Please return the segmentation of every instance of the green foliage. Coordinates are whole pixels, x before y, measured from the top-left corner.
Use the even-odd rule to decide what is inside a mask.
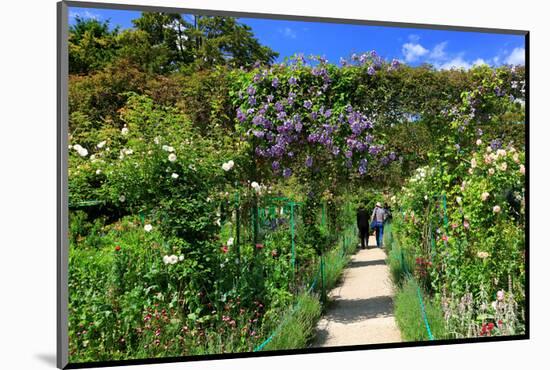
[[[77,22],[69,28],[69,73],[85,74],[103,68],[111,62],[116,52],[116,37],[118,33],[118,28],[109,31],[109,21],[103,22],[93,19],[83,19],[77,16],[75,20]]]
[[[403,282],[403,287],[397,293],[395,299],[395,315],[403,341],[422,341],[429,340],[428,332],[426,328],[418,295],[418,287],[413,279],[408,279]],[[426,315],[432,334],[435,339],[448,339],[443,312],[437,303],[430,300],[428,296],[421,292],[425,309]]]
[[[270,66],[277,54],[259,43],[249,28],[233,18],[144,13],[130,30],[110,29],[107,22],[79,20],[70,30],[69,127],[69,309],[70,358],[74,362],[251,351],[277,330],[266,350],[304,348],[312,336],[321,308],[317,295],[321,292],[320,255],[324,260],[324,289],[334,288],[355,246],[355,211],[360,202],[370,211],[377,201],[388,202],[392,193],[398,194],[392,203],[394,220],[385,232],[391,276],[398,290],[395,312],[405,340],[426,340],[414,286],[421,285],[431,327],[437,339],[480,335],[489,323],[503,322],[494,332],[502,335],[524,331],[524,177],[523,98],[524,69],[479,67],[466,71],[440,71],[427,66],[393,68],[384,61],[372,74],[369,64],[340,67],[317,60],[325,69],[331,85],[311,67],[294,61],[258,69],[256,63]],[[287,99],[290,92],[296,93],[293,113],[307,114],[303,101],[311,100],[313,109],[332,108],[332,124],[350,105],[375,118],[374,133],[386,152],[395,151],[398,157],[387,166],[370,159],[366,177],[349,170],[322,147],[297,146],[287,164],[294,174],[287,179],[272,175],[271,162],[255,153],[262,143],[251,135],[254,125],[237,119],[237,109],[255,108],[242,93],[254,83],[258,100],[272,93],[276,101]],[[476,143],[478,127],[484,131],[481,146]],[[346,136],[334,136],[340,146],[347,145]],[[471,303],[468,313],[461,309],[462,299]],[[314,167],[303,166],[307,156],[313,157]],[[279,88],[273,89],[273,78],[279,78]],[[297,86],[289,82],[291,76],[299,79]],[[488,201],[479,198],[485,192],[490,194]],[[407,280],[409,271],[416,281]]]
[[[315,326],[321,314],[321,306],[317,297],[312,296],[308,294],[302,294],[297,299],[296,306],[290,310],[282,319],[282,325],[276,333],[273,338],[264,348],[264,350],[301,349],[306,347],[315,334]]]

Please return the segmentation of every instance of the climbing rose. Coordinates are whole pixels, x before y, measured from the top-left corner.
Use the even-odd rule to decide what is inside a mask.
[[[221,249],[222,252],[224,253],[228,253],[229,250],[228,247],[229,246],[223,245]]]
[[[153,228],[151,224],[147,224],[144,226],[144,230],[147,232],[153,231],[152,230]]]
[[[483,192],[481,196],[482,201],[486,201],[490,195],[488,192]]]
[[[234,166],[234,161],[232,160],[229,161],[222,164],[222,169],[227,172],[227,171],[231,170]]]
[[[525,167],[522,163],[522,165],[520,165],[520,172],[521,174],[525,174]]]
[[[265,246],[264,245],[259,243],[255,245],[256,249],[261,249]]]
[[[175,154],[173,153],[172,153],[168,156],[168,160],[171,162],[175,162],[177,158]]]
[[[227,245],[230,246],[232,246],[234,242],[234,238],[232,237],[230,237],[227,241]]]
[[[477,139],[476,141],[476,145],[479,146],[482,144],[482,140],[481,139]]]
[[[501,209],[499,205],[495,205],[493,208],[493,212],[496,213],[498,213],[502,210]]]
[[[484,251],[481,251],[477,253],[477,256],[482,259],[484,259],[488,257],[489,255],[488,253]]]

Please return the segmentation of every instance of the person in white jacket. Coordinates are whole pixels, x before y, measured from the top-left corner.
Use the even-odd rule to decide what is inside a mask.
[[[375,230],[376,235],[376,239],[377,247],[383,247],[383,235],[384,223],[386,219],[387,215],[386,210],[382,206],[380,202],[377,202],[371,216],[371,228]]]

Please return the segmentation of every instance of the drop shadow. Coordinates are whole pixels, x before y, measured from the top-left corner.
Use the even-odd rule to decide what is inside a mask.
[[[332,302],[330,309],[326,311],[325,319],[339,323],[351,323],[373,318],[388,317],[393,315],[393,301],[391,296],[379,296],[374,298],[352,300],[348,299],[338,299]]]
[[[328,330],[324,329],[317,329],[314,338],[313,338],[309,347],[319,347],[323,345],[327,340],[329,336],[329,334]]]
[[[351,261],[348,265],[347,267],[350,268],[364,267],[371,266],[375,266],[386,265],[386,263],[384,259],[377,259],[379,260],[361,261]]]
[[[55,354],[47,353],[48,354],[43,353],[41,354],[35,354],[35,356],[33,356],[45,364],[55,368],[57,367],[57,359]]]

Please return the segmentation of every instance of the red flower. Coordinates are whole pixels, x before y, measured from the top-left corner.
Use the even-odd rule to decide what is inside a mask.
[[[493,330],[495,325],[493,324],[495,323],[490,322],[492,323],[487,324],[487,328],[489,331],[489,332]]]
[[[115,251],[120,251],[121,249],[122,248],[118,245],[115,246]]]
[[[486,335],[487,333],[487,326],[488,325],[484,324],[482,326],[481,333],[479,334],[483,335]]]
[[[226,245],[223,245],[221,249],[222,252],[224,253],[228,253],[229,249]]]
[[[263,244],[259,243],[255,245],[256,249],[261,249],[265,246]]]
[[[444,241],[448,241],[448,237],[445,235],[443,235],[441,239]]]

